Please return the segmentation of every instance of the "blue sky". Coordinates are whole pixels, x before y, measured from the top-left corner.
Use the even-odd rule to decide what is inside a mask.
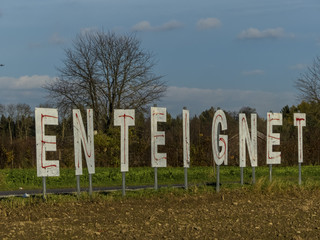
[[[266,1],[250,0],[201,0],[197,1],[183,0],[170,1],[134,0],[2,0],[0,6],[0,62],[6,66],[0,68],[0,104],[27,103],[33,107],[45,102],[46,93],[40,86],[58,76],[55,68],[60,66],[64,57],[64,49],[71,46],[72,41],[78,33],[93,29],[111,31],[121,34],[134,32],[137,38],[141,40],[143,48],[154,53],[157,64],[154,71],[163,76],[169,87],[167,95],[157,106],[165,106],[172,115],[180,114],[184,105],[190,110],[190,115],[199,114],[212,106],[221,108],[228,111],[237,111],[245,105],[256,109],[260,116],[265,117],[268,110],[278,112],[286,105],[290,106],[299,103],[293,83],[320,52],[320,2],[316,0],[270,0]]]

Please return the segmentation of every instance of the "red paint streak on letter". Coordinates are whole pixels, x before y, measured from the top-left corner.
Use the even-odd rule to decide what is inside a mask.
[[[242,121],[242,123],[247,125],[246,117],[245,119],[243,116]],[[253,156],[253,153],[251,152],[251,148],[248,147],[248,149],[250,156]],[[245,150],[243,151],[246,151],[246,147]],[[243,154],[245,154],[244,152]],[[254,121],[255,123],[255,120]],[[252,126],[251,127],[252,129]]]
[[[218,159],[224,158],[223,157],[226,153],[226,143],[223,138],[220,138],[219,141],[222,141],[225,147],[224,149],[224,153],[220,156],[219,156],[217,148],[216,144],[215,146],[215,152]],[[216,120],[219,116],[222,120],[222,116],[220,114],[218,115],[217,115],[214,121],[214,129],[216,129]]]
[[[278,138],[271,136],[271,132],[272,130],[269,126],[269,130],[268,137],[271,138],[275,139],[280,140],[280,138]],[[270,154],[268,150],[268,158],[270,159],[274,159],[280,157],[281,157],[281,152],[278,156],[272,157],[269,155]],[[269,116],[269,122],[273,121],[274,120],[279,120],[281,119],[276,119],[270,118],[270,113]]]
[[[298,136],[299,134],[299,145],[302,141],[302,129],[301,122],[305,120],[304,118],[296,118],[296,120],[299,124],[298,130],[299,132]],[[300,154],[300,161],[302,158],[302,154],[303,154],[301,149]]]
[[[44,132],[43,125],[44,127],[43,122],[43,118],[51,118],[49,117],[57,119],[57,117],[49,115],[45,115],[41,114],[41,167],[45,169],[51,167],[58,167],[54,164],[52,165],[48,165],[44,166],[43,161],[44,144],[56,144],[56,142],[47,142],[43,140]]]
[[[92,154],[91,151],[89,154],[86,144],[84,130],[82,127],[81,123],[80,125],[80,120],[78,115],[76,112],[76,118],[80,127],[81,135],[82,135],[82,139],[84,139],[83,141],[86,155],[90,158]],[[78,169],[80,166],[80,159],[78,159]],[[89,128],[90,126],[90,122],[89,120],[88,127]],[[81,152],[81,147],[80,150]]]
[[[124,114],[125,115],[121,115],[119,116],[120,118],[123,117],[124,121],[124,164],[126,164],[126,143],[125,145],[126,139],[126,117],[128,117],[132,119],[134,119],[132,116]]]
[[[185,139],[186,147],[186,151],[187,157],[186,155],[187,161],[188,165],[190,162],[188,153],[189,145],[187,134],[187,118],[188,114],[186,112],[185,117]]]
[[[156,144],[153,145],[154,152],[153,150],[154,158],[157,162],[158,161],[162,159],[168,159],[165,157],[159,158],[161,159],[156,158],[155,153],[155,148]],[[155,110],[152,114],[153,116],[156,115],[162,115],[162,116],[166,114],[163,113],[155,112]],[[160,137],[164,137],[164,135],[155,135],[154,138]]]

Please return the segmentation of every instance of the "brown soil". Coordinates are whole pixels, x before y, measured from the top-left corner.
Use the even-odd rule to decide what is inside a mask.
[[[111,200],[87,201],[61,203],[38,203],[31,206],[13,208],[5,207],[0,203],[0,239],[7,239],[320,239],[320,191],[305,191],[299,190],[283,193],[261,193],[241,189],[224,191],[217,193],[181,194],[175,195],[169,193],[161,197],[155,196],[140,198],[127,198]]]

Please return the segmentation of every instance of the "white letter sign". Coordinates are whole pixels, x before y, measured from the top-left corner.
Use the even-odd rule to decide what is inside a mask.
[[[157,122],[166,122],[166,108],[151,107],[151,162],[152,167],[166,167],[167,165],[167,154],[165,153],[158,153],[158,145],[165,145],[165,132],[161,131],[157,131]]]
[[[183,110],[182,114],[183,118],[183,154],[184,166],[185,168],[189,168],[190,166],[190,137],[189,120],[189,110]]]
[[[129,126],[134,126],[135,124],[135,110],[130,110],[116,109],[114,113],[114,125],[117,126],[121,126],[121,172],[128,172],[129,164],[129,146],[128,142],[129,130]]]
[[[214,117],[213,116],[212,131],[212,144],[213,156],[215,161],[217,165],[221,165],[223,161],[226,166],[228,162],[228,136],[226,135],[220,135],[219,130],[219,124],[221,124],[221,130],[226,130],[227,128],[227,124],[226,117],[223,111],[222,110],[218,110],[217,112],[216,110]],[[219,151],[219,150],[221,146],[221,151]]]
[[[280,164],[281,162],[281,152],[273,152],[273,146],[276,145],[280,145],[280,134],[278,133],[273,133],[273,126],[276,125],[282,125],[282,114],[280,113],[272,113],[268,112],[267,115],[267,164]]]
[[[306,114],[304,113],[294,113],[294,126],[297,126],[298,128],[298,162],[301,163],[303,162],[303,134],[302,127],[306,126]]]
[[[46,151],[56,151],[56,136],[49,136],[45,135],[45,125],[58,125],[58,113],[57,109],[41,108],[35,108],[36,145],[37,161],[37,177],[59,176],[59,160],[46,160]]]
[[[80,110],[74,108],[73,113],[73,123],[74,139],[74,143],[75,169],[76,175],[83,175],[82,164],[82,151],[81,144],[84,149],[85,157],[89,174],[94,174],[95,172],[94,146],[94,141],[93,118],[93,109],[87,109],[87,135],[86,133],[81,115]]]
[[[257,167],[257,126],[256,122],[257,116],[256,114],[251,114],[251,138],[249,131],[246,116],[244,113],[240,113],[242,114],[239,114],[239,149],[240,159],[239,163],[240,167],[246,167],[246,142],[247,144],[250,161],[252,167]]]

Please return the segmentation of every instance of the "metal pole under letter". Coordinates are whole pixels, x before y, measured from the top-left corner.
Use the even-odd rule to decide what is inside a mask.
[[[240,167],[241,183],[242,186],[244,183],[243,171],[243,167]]]
[[[299,185],[301,185],[301,164],[299,161]]]
[[[122,172],[122,196],[125,196],[125,172]]]
[[[269,167],[269,181],[272,182],[272,164],[270,164]]]
[[[220,165],[217,165],[217,170],[216,185],[216,192],[219,192],[220,190]]]
[[[252,167],[252,184],[255,184],[256,180],[255,179],[255,167]]]
[[[155,179],[154,188],[156,190],[158,190],[158,182],[157,171],[157,167],[154,167],[154,181]]]
[[[89,174],[89,195],[92,196],[92,190],[93,192],[92,185],[92,174]]]
[[[216,192],[219,192],[220,190],[220,165],[217,164],[217,170],[216,185]],[[218,124],[218,133],[220,132],[221,126],[222,125]],[[219,134],[217,134],[217,143],[219,143]]]
[[[184,170],[184,174],[185,184],[185,190],[189,189],[188,188],[188,181],[187,170],[188,170],[185,166]]]
[[[44,177],[42,178],[43,188],[43,199],[46,199],[46,177]]]
[[[77,185],[77,194],[79,197],[80,193],[80,175],[76,175]]]

